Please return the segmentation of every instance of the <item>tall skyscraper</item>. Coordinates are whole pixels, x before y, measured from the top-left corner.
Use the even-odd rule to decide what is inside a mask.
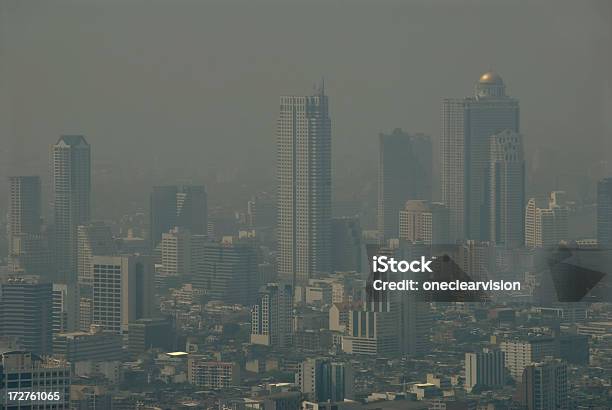
[[[127,331],[129,323],[140,318],[150,317],[153,303],[153,275],[150,257],[130,255],[120,256],[94,256],[92,261],[93,267],[93,324],[102,326],[104,330],[120,333]]]
[[[61,279],[68,283],[77,283],[77,226],[88,223],[90,219],[91,197],[91,153],[90,146],[83,136],[73,135],[61,136],[57,143],[51,148],[54,203],[54,231],[55,235],[54,248],[56,267]]]
[[[174,185],[170,186],[158,186],[154,187],[150,197],[150,244],[152,249],[155,249],[162,240],[162,234],[166,233],[172,228],[177,227],[188,229],[193,235],[206,235],[208,228],[208,219],[207,196],[205,187],[201,185],[185,185],[179,186]]]
[[[432,172],[432,146],[430,137],[422,134],[412,135],[404,132],[400,129],[396,129],[390,134],[379,134],[378,200],[378,226],[379,236],[383,239],[398,238],[399,221],[397,216],[407,200],[431,200]]]
[[[8,239],[8,261],[9,271],[16,273],[29,274],[49,274],[49,259],[47,241],[42,232],[41,191],[40,177],[36,176],[14,176],[9,178],[9,203],[7,227]]]
[[[421,243],[427,245],[449,244],[449,212],[447,207],[441,203],[418,200],[406,201],[404,209],[399,212],[399,239],[406,240],[413,243]]]
[[[528,200],[525,212],[525,246],[532,248],[548,248],[556,246],[562,241],[568,241],[568,218],[569,210],[565,203],[563,191],[553,191],[549,195],[547,208],[538,208],[535,197]]]
[[[504,352],[497,350],[490,350],[485,348],[482,352],[465,354],[465,388],[469,393],[475,388],[482,388],[487,389],[505,386],[505,357]]]
[[[597,236],[599,247],[605,249],[612,248],[612,177],[608,177],[598,182],[597,191]]]
[[[523,210],[525,206],[525,162],[523,152],[522,135],[509,130],[505,130],[492,136],[489,142],[490,154],[489,179],[487,187],[488,191],[489,240],[509,248],[521,247],[524,242],[524,214]]]
[[[286,347],[290,346],[292,339],[292,317],[293,291],[291,286],[273,283],[269,283],[261,288],[259,294],[259,302],[251,309],[251,332],[250,339],[252,344],[280,347]]]
[[[569,393],[567,364],[559,359],[554,359],[548,358],[541,362],[528,365],[524,370],[520,386],[519,384],[521,403],[529,410],[569,409]]]
[[[111,227],[102,222],[93,222],[86,225],[78,225],[77,232],[78,242],[77,240],[78,258],[77,264],[78,272],[78,280],[80,284],[90,286],[92,285],[93,279],[92,260],[93,256],[111,256],[117,254],[117,247],[112,234]]]
[[[52,347],[52,329],[53,323],[52,308],[52,283],[43,283],[37,276],[16,276],[0,277],[0,335],[16,337],[24,349],[41,355],[50,354]]]
[[[333,402],[341,402],[345,399],[353,399],[354,378],[352,369],[350,365],[346,363],[333,362],[325,358],[310,358],[299,364],[299,368],[296,374],[296,384],[300,387],[300,391],[306,396],[309,401],[317,403],[330,401]]]
[[[305,283],[308,279],[330,272],[331,202],[331,122],[328,111],[328,100],[322,84],[319,93],[311,96],[281,96],[280,101],[280,111],[277,127],[278,234],[278,270],[281,278],[296,283]]]
[[[481,76],[475,87],[475,96],[461,99],[444,99],[442,106],[442,130],[440,151],[442,194],[443,201],[450,209],[450,239],[453,241],[465,239],[485,240],[489,237],[487,216],[482,207],[486,202],[486,185],[489,165],[489,140],[491,136],[505,130],[519,132],[519,101],[506,95],[504,82],[500,76],[493,72],[487,72]]]

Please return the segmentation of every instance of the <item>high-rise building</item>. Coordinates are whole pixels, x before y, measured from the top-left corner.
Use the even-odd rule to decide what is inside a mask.
[[[9,204],[7,225],[8,243],[9,271],[14,273],[31,274],[39,275],[44,274],[49,275],[49,258],[46,239],[42,232],[41,189],[40,178],[36,176],[11,176],[9,180]]]
[[[379,236],[383,239],[398,238],[399,230],[398,215],[407,200],[430,200],[432,187],[432,146],[430,137],[422,134],[407,134],[400,129],[396,129],[390,134],[379,134],[378,197],[378,226]]]
[[[111,227],[102,222],[93,222],[86,225],[79,225],[77,228],[77,237],[78,261],[77,263],[79,284],[91,286],[93,281],[92,260],[93,256],[112,256],[117,254],[117,247],[112,234]]]
[[[187,375],[189,383],[199,387],[203,387],[217,389],[229,388],[239,386],[240,382],[240,367],[237,363],[231,362],[210,361],[205,356],[195,355],[190,355],[188,359],[188,375]]]
[[[52,324],[53,336],[63,332],[66,332],[68,328],[68,320],[67,303],[68,285],[61,283],[53,283],[52,288]]]
[[[0,335],[17,338],[20,344],[24,349],[41,355],[50,354],[52,347],[53,319],[52,312],[53,308],[52,297],[52,284],[43,282],[36,276],[9,276],[0,278]]]
[[[271,195],[265,192],[261,192],[253,196],[247,203],[247,224],[252,228],[276,226],[277,220],[277,214],[276,209],[277,205]]]
[[[569,409],[568,381],[567,364],[559,359],[554,359],[548,358],[541,362],[528,365],[524,370],[522,377],[522,381],[519,387],[519,394],[522,404],[529,410]]]
[[[83,136],[70,135],[60,137],[57,143],[51,147],[54,203],[54,251],[56,267],[61,279],[67,283],[77,283],[77,226],[85,224],[90,221],[91,195],[91,153],[90,146]]]
[[[162,234],[161,247],[161,262],[162,266],[161,271],[164,275],[171,276],[187,276],[192,274],[191,239],[192,235],[190,231],[184,228],[174,227],[167,232]]]
[[[442,130],[440,152],[442,195],[442,200],[450,209],[450,238],[452,242],[464,239],[485,240],[489,237],[487,213],[482,211],[483,205],[487,202],[486,193],[487,177],[490,160],[489,140],[491,136],[505,130],[519,132],[519,104],[517,100],[506,95],[504,82],[500,76],[493,72],[486,72],[480,78],[475,87],[475,96],[459,99],[444,99],[442,106]]]
[[[293,291],[291,285],[285,284],[270,283],[260,288],[258,304],[254,305],[251,311],[251,331],[250,340],[252,344],[280,347],[286,347],[290,346],[292,339],[292,317]]]
[[[164,317],[157,318],[145,318],[139,319],[133,322],[129,323],[128,342],[128,350],[133,354],[140,354],[152,348],[160,348],[169,351],[175,347],[175,330],[172,318]]]
[[[487,210],[489,218],[488,224],[489,228],[489,240],[498,245],[502,245],[508,248],[521,248],[524,242],[525,172],[525,163],[523,152],[522,136],[514,131],[505,130],[492,136],[489,141],[490,159],[488,185],[488,202]]]
[[[608,177],[598,182],[597,191],[597,235],[599,248],[606,249],[612,248],[612,177]]]
[[[465,382],[464,387],[470,393],[474,388],[487,389],[503,387],[505,384],[505,354],[500,350],[492,350],[484,348],[482,352],[470,353],[465,353]]]
[[[526,340],[509,340],[501,342],[500,347],[505,356],[505,366],[509,371],[511,375],[517,382],[521,381],[523,374],[523,370],[529,365],[534,362],[538,362],[542,360],[547,356],[554,357],[558,356],[558,345],[554,338],[550,337],[539,337]]]
[[[93,267],[93,324],[102,326],[104,330],[120,333],[127,331],[129,323],[141,318],[145,318],[151,315],[153,300],[153,271],[150,257],[131,255],[123,255],[121,256],[94,256],[92,261]]]
[[[449,211],[447,207],[441,203],[418,200],[410,200],[406,201],[404,209],[399,212],[399,239],[406,240],[413,243],[421,243],[427,245],[449,244]]]
[[[554,191],[549,194],[548,204],[548,208],[538,208],[535,198],[531,198],[527,202],[525,213],[525,246],[532,248],[548,248],[557,246],[562,241],[568,241],[568,217],[569,211],[563,199],[565,193],[561,191]]]
[[[324,88],[322,84],[319,93],[311,96],[281,96],[280,101],[280,111],[277,127],[278,237],[278,269],[281,279],[304,284],[308,279],[330,272],[331,207],[331,122],[328,111],[328,98],[324,93]]]
[[[173,185],[171,186],[158,186],[154,187],[150,197],[150,244],[152,249],[155,249],[162,240],[162,235],[175,227],[179,227],[188,230],[195,235],[206,235],[208,228],[208,219],[207,196],[205,187],[201,185],[185,185],[179,186]]]
[[[331,360],[323,358],[311,358],[300,363],[296,377],[296,384],[300,387],[300,391],[312,402],[341,402],[345,399],[353,399],[354,378],[352,369],[350,365],[346,363],[332,362]]]
[[[400,337],[398,325],[398,317],[395,311],[368,311],[360,309],[349,312],[346,335],[342,337],[342,349],[345,353],[388,357],[400,354]]]
[[[258,281],[259,273],[257,248],[255,243],[248,239],[237,239],[230,237],[225,237],[219,242],[207,242],[204,246],[203,269],[193,280],[194,286],[205,289],[208,297],[228,303],[242,304],[247,305],[254,303],[257,296],[256,291],[261,285]]]
[[[359,219],[358,217],[334,217],[332,221],[331,235],[332,239],[331,244],[331,265],[332,271],[337,272],[360,271],[361,265],[361,236],[362,232]]]
[[[51,409],[64,409],[70,407],[70,367],[66,361],[47,358],[42,358],[37,354],[27,351],[15,350],[17,351],[0,352],[0,407],[4,409],[30,409],[34,410]],[[32,391],[32,395],[26,402],[23,397]]]

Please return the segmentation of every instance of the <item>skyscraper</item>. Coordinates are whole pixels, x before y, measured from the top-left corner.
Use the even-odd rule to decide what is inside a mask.
[[[93,256],[111,256],[117,254],[117,249],[110,226],[102,222],[93,222],[86,225],[78,225],[77,232],[78,241],[77,246],[78,252],[78,260],[77,264],[78,272],[78,280],[80,284],[91,286],[93,281],[92,260]]]
[[[153,303],[153,283],[151,258],[145,256],[123,255],[121,256],[94,256],[92,261],[93,269],[93,324],[102,326],[104,330],[120,333],[128,330],[129,323],[140,318],[150,317]]]
[[[311,401],[316,403],[329,401],[334,402],[341,402],[345,399],[349,399],[353,398],[353,392],[354,378],[352,370],[349,364],[345,363],[334,362],[325,358],[310,358],[300,363],[298,371],[296,374],[296,384],[300,387],[300,391]]]
[[[529,410],[569,409],[568,382],[568,377],[567,364],[559,359],[554,359],[548,358],[541,362],[528,365],[524,370],[521,383],[519,387],[519,395],[521,399],[521,403]]]
[[[492,136],[489,141],[490,159],[487,190],[488,190],[488,202],[487,211],[489,218],[488,224],[489,228],[489,240],[509,248],[514,248],[522,246],[524,242],[524,214],[523,210],[525,205],[525,163],[523,153],[522,135],[509,130],[505,130]]]
[[[48,248],[46,239],[41,231],[42,226],[41,203],[41,185],[39,176],[14,176],[9,178],[9,202],[7,231],[8,235],[8,264],[10,272],[29,274],[49,274],[48,260]]]
[[[605,249],[612,248],[612,177],[608,177],[598,182],[597,191],[597,236],[599,247]]]
[[[90,146],[83,136],[75,135],[61,136],[57,143],[51,148],[54,202],[54,229],[55,237],[54,246],[57,270],[62,280],[68,283],[76,283],[77,275],[77,226],[89,222],[90,218],[91,196],[91,155]]]
[[[412,135],[404,132],[400,129],[396,129],[390,134],[379,134],[378,197],[378,226],[379,236],[383,239],[398,238],[398,232],[399,224],[398,219],[399,211],[403,209],[406,200],[431,200],[432,172],[432,147],[430,137],[422,134]]]
[[[546,248],[557,246],[559,242],[568,240],[568,218],[569,210],[565,203],[563,191],[553,191],[549,195],[547,208],[538,208],[535,197],[528,200],[525,212],[525,246],[532,248],[537,248],[541,247]]]
[[[281,96],[280,101],[280,111],[277,128],[278,234],[278,264],[279,274],[282,279],[304,284],[309,278],[330,272],[331,176],[331,122],[328,111],[328,100],[322,85],[318,93],[311,96]]]
[[[404,209],[399,212],[399,239],[406,240],[413,243],[421,243],[428,245],[449,244],[449,213],[448,209],[444,204],[419,200],[410,200],[406,201]]]
[[[292,339],[292,313],[293,291],[291,286],[273,283],[269,283],[261,288],[259,294],[259,302],[251,309],[251,332],[250,339],[252,344],[280,347],[286,347],[290,346]]]
[[[489,237],[487,218],[482,206],[486,203],[486,177],[489,165],[489,140],[491,136],[505,130],[519,132],[519,102],[505,94],[505,85],[501,77],[493,72],[487,72],[481,76],[475,87],[475,96],[461,99],[444,99],[442,106],[442,130],[440,151],[442,194],[443,202],[450,208],[450,241],[466,239],[485,240]]]
[[[469,393],[475,388],[491,388],[504,386],[505,382],[505,367],[504,369],[505,355],[503,351],[484,349],[482,352],[465,354],[465,388]]]
[[[52,308],[52,283],[42,283],[37,276],[16,276],[0,277],[0,335],[17,337],[22,347],[26,350],[42,355],[51,353],[52,345],[52,329],[53,323]]]

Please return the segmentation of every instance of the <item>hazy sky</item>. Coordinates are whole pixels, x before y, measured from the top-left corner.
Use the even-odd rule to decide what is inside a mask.
[[[377,159],[376,134],[398,127],[411,131],[430,133],[438,141],[441,98],[468,96],[479,75],[491,67],[505,79],[508,93],[520,99],[523,126],[532,176],[539,183],[549,183],[556,174],[598,174],[595,164],[612,157],[612,4],[609,0],[483,1],[262,1],[102,0],[62,1],[0,0],[0,173],[48,174],[48,149],[61,133],[84,133],[93,147],[97,189],[107,193],[112,184],[153,184],[179,178],[203,178],[216,169],[218,175],[231,177],[240,172],[271,177],[274,171],[276,117],[279,94],[308,94],[323,75],[331,102],[334,159],[339,176]]]

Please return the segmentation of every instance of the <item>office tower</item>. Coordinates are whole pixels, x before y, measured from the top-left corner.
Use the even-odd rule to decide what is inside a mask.
[[[255,291],[261,285],[258,281],[258,256],[256,244],[250,239],[238,239],[225,236],[221,242],[209,242],[204,245],[203,269],[193,280],[194,286],[205,289],[208,297],[214,300],[219,300],[229,304],[238,304],[249,305],[256,302],[257,295]]]
[[[161,265],[162,263],[161,273],[168,276],[187,276],[192,274],[191,241],[192,236],[190,231],[184,228],[174,227],[167,232],[162,234],[161,247]]]
[[[328,98],[324,93],[324,88],[322,84],[319,93],[312,96],[284,96],[280,98],[280,113],[277,125],[278,237],[278,264],[279,276],[284,280],[290,280],[294,283],[303,283],[312,277],[329,273],[330,269],[331,203],[331,122],[328,112]]]
[[[380,238],[384,240],[398,237],[398,215],[407,200],[431,200],[432,172],[432,146],[430,137],[422,134],[412,135],[404,132],[400,129],[396,129],[390,134],[379,134],[378,194],[378,229]]]
[[[92,261],[93,267],[93,324],[102,326],[104,330],[120,333],[128,330],[128,324],[133,321],[150,316],[153,302],[153,277],[150,257],[132,255],[124,256],[94,256]]]
[[[505,357],[504,352],[496,349],[492,350],[484,348],[482,352],[465,354],[465,389],[470,393],[474,388],[481,389],[487,389],[503,387],[505,384]]]
[[[16,350],[17,351],[0,352],[0,407],[4,409],[65,409],[70,407],[70,365],[64,361],[48,358],[42,358],[33,352]],[[26,393],[37,392],[26,401],[11,400],[13,394],[9,395],[9,392],[13,393],[18,392]]]
[[[232,362],[210,361],[206,356],[198,355],[190,355],[188,359],[187,368],[187,377],[189,383],[196,386],[217,389],[229,388],[239,386],[240,382],[240,366],[236,363]]]
[[[458,251],[458,264],[464,272],[468,274],[471,279],[475,281],[480,281],[493,279],[496,269],[496,250],[494,245],[490,242],[483,242],[468,240],[459,246]]]
[[[487,72],[481,76],[475,87],[475,96],[459,99],[444,99],[442,106],[442,130],[440,152],[442,200],[450,209],[450,238],[452,242],[463,239],[486,240],[488,236],[486,213],[481,210],[486,201],[486,177],[489,165],[489,137],[506,129],[515,132],[519,132],[519,102],[505,94],[505,85],[501,77],[493,72]]]
[[[151,249],[155,249],[162,239],[162,235],[175,227],[179,227],[188,230],[193,234],[202,235],[206,235],[208,227],[208,219],[207,196],[205,187],[201,185],[189,185],[173,186],[158,186],[154,187],[150,197],[150,241]]]
[[[60,283],[52,283],[52,324],[53,336],[68,330],[68,316],[67,307],[68,289],[68,285]]]
[[[599,248],[606,249],[612,248],[612,177],[608,177],[598,182],[597,191],[597,235]]]
[[[548,358],[542,362],[531,364],[525,368],[522,377],[522,382],[519,386],[519,396],[523,405],[529,410],[569,409],[568,380],[567,364],[559,359],[552,359]]]
[[[505,130],[492,136],[489,141],[490,157],[488,189],[488,194],[489,240],[499,245],[503,245],[507,248],[521,248],[524,242],[525,172],[525,162],[523,152],[522,135],[509,130]]]
[[[52,326],[53,322],[52,309],[52,283],[43,283],[37,276],[9,276],[0,278],[0,335],[16,337],[24,349],[41,355],[50,354],[52,347]]]
[[[79,225],[77,228],[77,247],[78,261],[77,263],[79,284],[91,286],[93,281],[92,260],[93,256],[112,256],[117,254],[117,249],[110,226],[102,222],[93,222],[86,225]]]
[[[368,311],[359,309],[351,311],[349,315],[346,334],[342,339],[342,351],[349,354],[358,354],[382,357],[397,356],[400,352],[400,331],[398,327],[398,316],[392,312]]]
[[[397,325],[397,331],[399,338],[399,343],[400,353],[404,356],[418,357],[428,353],[431,346],[429,338],[432,326],[432,317],[431,308],[429,303],[421,299],[417,292],[410,291],[400,293],[397,298],[397,304],[399,311],[396,315],[398,320]],[[410,279],[421,281],[416,275],[409,273]]]
[[[558,355],[558,345],[553,337],[536,337],[525,340],[509,340],[501,342],[500,347],[505,356],[505,366],[509,371],[515,381],[520,382],[523,374],[523,370],[529,365],[534,362],[539,362],[548,356],[555,357]]]
[[[40,178],[36,176],[11,176],[9,180],[9,204],[7,225],[8,243],[9,272],[27,274],[50,274],[48,265],[49,259],[46,239],[43,235],[42,230],[41,201],[41,189]]]
[[[57,270],[62,280],[69,284],[76,283],[77,277],[77,226],[88,223],[90,219],[91,195],[91,155],[90,146],[83,136],[70,135],[60,137],[57,143],[51,148],[54,203],[54,230],[55,236],[54,249]]]
[[[449,209],[444,205],[437,202],[431,202],[420,200],[410,200],[406,201],[404,209],[399,212],[399,239],[406,240],[412,243],[421,243],[427,245],[449,244]]]
[[[331,227],[331,268],[333,272],[339,272],[360,271],[361,265],[361,229],[360,222],[358,217],[339,217],[332,218]]]
[[[250,340],[252,344],[280,347],[287,347],[291,345],[292,335],[292,317],[293,291],[291,286],[286,284],[269,283],[261,288],[259,292],[259,302],[251,309],[251,331]]]
[[[568,241],[568,217],[569,211],[563,199],[564,192],[560,191],[554,191],[549,194],[548,204],[548,208],[538,208],[535,198],[531,198],[527,202],[525,213],[525,246],[532,248],[548,248],[557,246],[562,241]]]
[[[154,348],[158,348],[167,351],[171,351],[175,345],[175,330],[172,318],[162,317],[156,318],[143,318],[129,323],[128,340],[128,350],[133,354],[138,354],[143,353],[149,349]]]
[[[349,364],[334,362],[325,358],[310,358],[300,363],[296,377],[296,383],[309,401],[316,402],[341,402],[345,399],[353,399],[354,378],[352,369]]]

